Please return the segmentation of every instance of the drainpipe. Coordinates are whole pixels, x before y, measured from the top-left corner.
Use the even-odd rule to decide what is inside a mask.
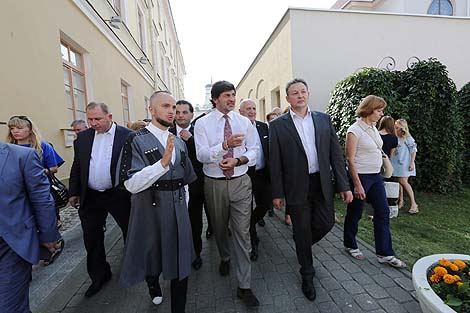
[[[467,14],[466,15],[470,17],[470,0],[467,0]]]

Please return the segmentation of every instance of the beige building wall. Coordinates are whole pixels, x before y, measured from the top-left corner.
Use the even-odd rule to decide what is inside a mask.
[[[470,54],[470,41],[455,40],[467,36],[470,25],[470,17],[451,17],[416,15],[403,15],[388,13],[318,10],[312,9],[289,9],[283,19],[244,76],[237,88],[239,99],[246,98],[251,90],[256,91],[258,82],[262,80],[267,84],[263,94],[269,99],[269,91],[280,85],[281,99],[284,103],[285,96],[284,87],[287,81],[295,77],[301,77],[307,81],[311,93],[310,105],[313,110],[324,111],[328,105],[331,93],[338,82],[364,67],[376,67],[385,68],[388,62],[382,60],[390,55],[395,61],[395,70],[405,70],[411,57],[416,57],[422,60],[434,57],[447,66],[450,76],[459,88],[470,80],[470,64],[467,59]],[[289,47],[289,56],[280,62],[276,54],[280,51],[287,51],[285,47]],[[269,109],[271,103],[266,101]]]
[[[237,94],[238,102],[236,107],[244,99],[251,98],[257,102],[257,120],[266,121],[266,114],[272,111],[272,108],[277,107],[284,108],[287,104],[285,101],[285,84],[292,76],[292,52],[291,27],[289,17],[289,12],[287,12],[246,73],[237,86]]]
[[[0,61],[0,93],[4,101],[0,108],[0,140],[5,140],[8,131],[5,124],[12,115],[27,115],[36,123],[44,139],[51,142],[66,162],[59,170],[58,178],[68,178],[73,157],[73,147],[66,145],[65,135],[73,120],[67,108],[62,57],[60,47],[61,39],[83,54],[86,83],[86,100],[105,102],[110,106],[115,121],[122,126],[124,119],[124,114],[122,104],[121,81],[128,85],[128,97],[130,120],[147,118],[147,99],[155,89],[170,89],[174,94],[183,95],[183,84],[174,84],[171,89],[162,81],[160,68],[155,65],[153,60],[158,59],[159,53],[152,50],[152,40],[157,41],[164,36],[163,27],[156,38],[151,38],[153,22],[150,18],[151,10],[156,10],[155,5],[156,0],[139,0],[147,10],[145,14],[147,21],[146,37],[148,41],[147,53],[143,53],[135,33],[135,17],[133,9],[137,8],[135,1],[121,0],[126,11],[125,26],[121,24],[119,29],[111,28],[106,20],[117,13],[113,9],[111,0],[90,0],[91,6],[85,0],[69,0],[55,1],[53,6],[46,0],[37,0],[33,9],[29,0],[6,0],[1,3],[0,38],[2,49]],[[173,32],[175,55],[180,58],[170,59],[169,66],[181,68],[174,75],[184,75],[184,66],[173,21],[167,31]],[[150,60],[144,64],[138,61],[143,56]],[[173,20],[162,13],[162,19]],[[178,77],[174,81],[182,81],[184,77]]]

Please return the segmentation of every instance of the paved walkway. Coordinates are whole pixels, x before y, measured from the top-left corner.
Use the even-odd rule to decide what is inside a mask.
[[[378,313],[383,312],[421,312],[418,304],[415,299],[409,271],[399,270],[377,263],[370,246],[363,243],[361,247],[368,260],[360,261],[354,260],[346,255],[342,248],[342,229],[336,225],[328,236],[313,247],[315,274],[314,282],[317,292],[317,299],[312,303],[303,296],[300,286],[301,279],[299,274],[291,228],[283,224],[280,217],[265,217],[266,226],[258,231],[261,240],[259,260],[253,264],[252,288],[262,304],[259,308],[248,310],[236,296],[237,283],[233,273],[230,278],[219,276],[218,271],[219,258],[214,238],[204,240],[203,265],[199,271],[194,271],[190,278],[186,311],[199,313],[216,312],[370,312]],[[129,289],[123,289],[118,284],[118,280],[123,249],[123,244],[116,227],[107,231],[108,257],[114,274],[112,280],[97,295],[90,299],[83,298],[89,283],[84,259],[49,296],[42,298],[34,313],[91,313],[106,312],[119,313],[170,312],[169,282],[162,282],[164,301],[159,307],[152,305],[144,283]],[[235,272],[232,265],[231,273]]]

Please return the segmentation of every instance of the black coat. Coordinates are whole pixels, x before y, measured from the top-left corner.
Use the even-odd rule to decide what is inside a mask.
[[[70,173],[69,188],[69,192],[70,196],[80,196],[80,204],[82,208],[87,193],[89,174],[89,169],[92,149],[95,133],[95,129],[90,128],[78,134],[78,138],[74,142],[74,158]],[[122,126],[116,125],[116,129],[114,138],[110,172],[113,186],[115,186],[116,168],[120,153],[126,138],[132,131]]]
[[[263,122],[259,121],[255,121],[257,131],[261,143],[260,152],[260,154],[262,150],[264,156],[265,166],[262,170],[266,172],[266,177],[269,181],[269,129],[267,124]],[[248,174],[253,178],[254,173],[256,166],[253,166],[249,168]]]

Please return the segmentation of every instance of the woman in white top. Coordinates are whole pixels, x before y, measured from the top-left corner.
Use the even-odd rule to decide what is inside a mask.
[[[346,154],[351,182],[351,187],[354,191],[354,200],[348,205],[344,228],[344,244],[347,252],[356,259],[361,260],[365,258],[357,246],[356,237],[358,229],[358,223],[361,218],[366,197],[373,207],[374,213],[373,217],[375,246],[377,258],[380,263],[386,263],[392,266],[402,268],[406,267],[405,263],[397,258],[393,249],[389,223],[389,208],[382,178],[380,174],[382,163],[382,153],[381,148],[383,143],[380,135],[375,125],[383,115],[383,111],[387,105],[383,99],[372,94],[362,100],[356,112],[359,118],[354,124],[349,127],[346,138]]]

